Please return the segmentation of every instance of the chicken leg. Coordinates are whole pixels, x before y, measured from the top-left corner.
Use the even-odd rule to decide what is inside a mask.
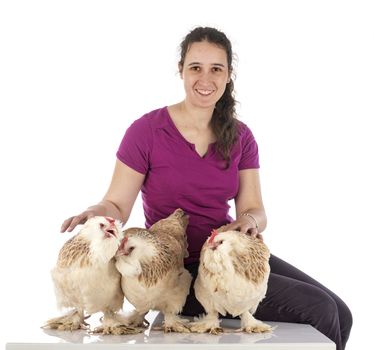
[[[248,311],[247,311],[240,315],[241,321],[241,329],[238,331],[243,331],[249,333],[261,333],[268,332],[272,330],[271,326],[258,320]]]
[[[106,335],[112,334],[115,335],[119,335],[134,334],[141,333],[144,329],[138,327],[134,327],[130,325],[126,317],[120,315],[111,311],[105,311],[103,317],[101,321],[102,325],[94,329],[93,333],[100,333]]]
[[[61,330],[67,330],[71,331],[81,329],[88,329],[89,327],[85,321],[84,314],[83,310],[74,309],[65,315],[60,317],[54,318],[47,321],[45,325],[40,328],[45,328]]]
[[[218,312],[213,311],[209,311],[205,316],[201,317],[194,322],[191,322],[189,325],[191,332],[201,333],[208,332],[217,335],[223,332],[223,330],[220,326],[220,320],[219,322]]]

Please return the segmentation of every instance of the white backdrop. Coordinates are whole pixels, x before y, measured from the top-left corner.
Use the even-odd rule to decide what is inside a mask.
[[[373,227],[373,128],[370,120],[374,115],[374,7],[371,1],[220,1],[216,0],[162,1],[0,1],[0,122],[2,243],[0,247],[1,271],[1,345],[16,334],[40,325],[45,319],[56,315],[54,297],[49,272],[64,241],[72,235],[58,233],[62,221],[100,200],[108,187],[115,160],[115,153],[125,131],[132,121],[150,110],[177,102],[183,98],[183,86],[177,74],[178,46],[185,34],[197,25],[211,25],[226,32],[238,57],[236,87],[240,118],[249,125],[258,141],[260,150],[262,188],[269,224],[264,236],[273,253],[294,264],[325,284],[344,299],[353,312],[354,324],[348,350],[368,348],[366,342],[372,330],[371,324],[373,287],[369,286]],[[128,225],[142,225],[144,220],[140,204],[138,200]]]

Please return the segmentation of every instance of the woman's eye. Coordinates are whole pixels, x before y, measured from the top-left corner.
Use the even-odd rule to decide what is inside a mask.
[[[190,68],[194,71],[200,71],[200,67],[196,66],[194,66]]]
[[[222,69],[218,67],[214,67],[212,70],[214,71],[212,72],[221,72],[222,70]]]

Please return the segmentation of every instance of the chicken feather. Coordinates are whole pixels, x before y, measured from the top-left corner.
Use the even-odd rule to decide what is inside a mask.
[[[204,244],[202,248],[197,278],[194,285],[195,295],[206,311],[207,314],[189,325],[192,332],[209,332],[216,334],[222,331],[219,325],[219,314],[224,316],[228,313],[235,317],[240,315],[241,321],[241,330],[249,333],[270,331],[271,327],[253,317],[259,303],[265,297],[270,270],[269,261],[270,253],[267,247],[261,240],[236,231],[225,231],[221,228],[213,232]]]
[[[119,221],[106,217],[97,216],[87,220],[80,232],[65,242],[59,253],[56,265],[51,274],[55,289],[58,308],[68,308],[73,309],[63,316],[48,320],[43,327],[53,329],[66,330],[87,329],[89,325],[85,322],[86,316],[98,312],[104,312],[103,325],[97,328],[97,332],[117,334],[133,333],[134,329],[126,327],[117,313],[122,307],[124,298],[120,283],[121,276],[115,267],[114,257],[123,236],[121,225]]]
[[[122,275],[122,286],[125,296],[136,309],[129,319],[128,325],[140,326],[144,321],[145,314],[151,309],[161,311],[164,315],[164,331],[189,332],[189,330],[185,325],[186,321],[179,318],[177,314],[181,311],[189,291],[192,278],[188,271],[184,268],[183,259],[187,254],[186,228],[188,224],[188,217],[180,208],[168,217],[157,222],[147,230],[140,228],[130,228],[124,231],[125,236],[116,255],[116,266]]]

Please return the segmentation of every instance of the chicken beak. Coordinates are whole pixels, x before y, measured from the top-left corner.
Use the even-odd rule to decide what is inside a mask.
[[[127,256],[131,253],[125,248],[123,249],[119,248],[116,253],[115,256],[115,257],[126,256]]]
[[[105,218],[109,224],[107,227],[103,224],[101,224],[101,227],[104,228],[103,231],[106,238],[117,237],[117,229],[115,225],[115,220],[109,217],[105,217]]]
[[[105,237],[109,238],[114,237],[116,237],[115,232],[114,230],[109,229],[104,231]]]
[[[128,238],[127,236],[123,238],[119,246],[115,255],[117,257],[122,256],[126,255],[125,256],[129,254],[128,250],[126,248],[126,244],[128,240]]]
[[[125,253],[123,249],[118,249],[115,255],[115,257],[119,257],[125,255]]]

